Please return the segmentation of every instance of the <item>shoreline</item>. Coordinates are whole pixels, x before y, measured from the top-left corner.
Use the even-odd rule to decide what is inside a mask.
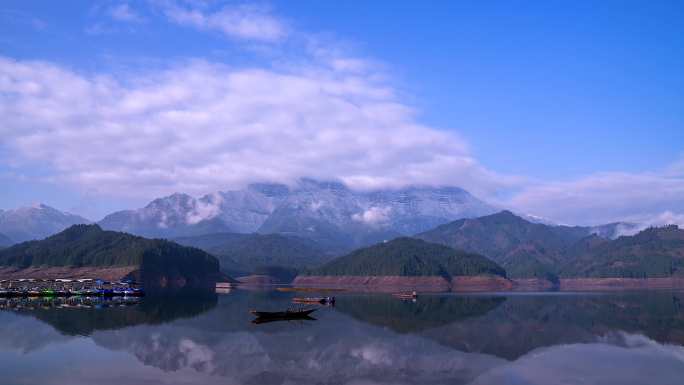
[[[511,279],[495,276],[454,276],[450,281],[443,277],[430,276],[416,277],[394,276],[297,276],[290,286],[313,289],[343,289],[362,292],[391,292],[413,290],[424,292],[507,292],[516,291],[520,292],[531,291],[600,291],[635,290],[684,289],[684,277],[640,278],[562,278],[557,285],[545,279],[530,278],[522,279]]]

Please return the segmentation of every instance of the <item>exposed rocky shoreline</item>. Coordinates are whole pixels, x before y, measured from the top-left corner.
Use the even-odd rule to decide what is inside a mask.
[[[573,278],[560,280],[560,289],[569,291],[574,290],[621,290],[644,289],[684,289],[684,277],[663,277],[659,278]]]
[[[401,290],[416,290],[424,292],[442,292],[511,290],[514,286],[514,281],[498,276],[460,276],[454,277],[450,280],[441,276],[298,276],[292,284],[298,287],[345,288],[354,288],[354,290],[383,292]]]
[[[386,292],[401,290],[416,290],[424,292],[473,292],[496,291],[544,291],[549,290],[572,291],[628,290],[645,289],[684,289],[684,277],[642,278],[576,278],[562,279],[557,284],[545,279],[532,278],[526,279],[509,279],[497,276],[455,276],[450,280],[440,276],[298,276],[291,284],[298,287],[337,288],[343,288],[361,291]]]

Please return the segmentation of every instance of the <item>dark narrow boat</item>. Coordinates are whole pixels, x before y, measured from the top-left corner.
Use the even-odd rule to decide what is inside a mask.
[[[307,317],[316,310],[315,307],[314,309],[300,310],[289,310],[282,312],[268,312],[252,310],[249,312],[260,318],[267,319],[295,319]]]
[[[316,319],[312,317],[308,316],[298,316],[300,317],[280,318],[270,318],[258,317],[253,320],[252,323],[257,324],[261,324],[274,322],[291,321],[315,321]]]

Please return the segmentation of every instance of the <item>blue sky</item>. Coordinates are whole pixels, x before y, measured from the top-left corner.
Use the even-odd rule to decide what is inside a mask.
[[[416,2],[308,1],[286,2],[48,2],[4,1],[0,7],[0,56],[7,61],[1,74],[16,81],[0,89],[5,111],[18,118],[6,123],[0,148],[0,177],[4,185],[0,207],[9,208],[40,201],[97,218],[110,210],[138,206],[157,196],[180,190],[196,194],[235,187],[259,179],[287,180],[304,175],[339,178],[361,189],[410,183],[458,184],[497,204],[566,222],[596,222],[621,219],[677,218],[684,211],[682,174],[684,169],[684,4],[678,1]],[[200,75],[212,84],[232,75],[252,74],[238,88],[226,85],[240,101],[249,100],[264,82],[285,88],[274,93],[283,96],[248,104],[228,98],[214,107],[231,105],[243,116],[221,126],[228,116],[200,128],[185,121],[174,127],[174,120],[158,121],[160,114],[179,110],[216,115],[216,109],[202,110],[204,105],[221,98],[221,86],[203,93],[201,86],[192,88],[193,101],[207,97],[205,104],[194,104],[168,96],[171,89],[186,97],[190,90],[180,89]],[[34,118],[30,108],[46,107],[76,110],[67,97],[38,96],[16,85],[44,82],[64,88],[86,81],[89,90],[75,93],[90,100],[99,114],[127,97],[144,95],[146,104],[125,117],[106,114],[82,122],[84,111],[67,116]],[[115,125],[117,133],[109,143],[93,143],[94,133]],[[165,160],[143,158],[131,161],[131,151],[148,152],[161,151]],[[320,83],[332,99],[319,100],[307,87]],[[341,118],[322,129],[315,117],[339,113]],[[345,101],[364,112],[345,121],[349,113],[336,103]],[[353,149],[335,145],[337,140],[364,140]],[[124,146],[121,138],[133,138],[142,130],[143,141]],[[392,134],[410,141],[384,145],[383,140]],[[220,136],[217,147],[210,144],[210,124]],[[277,118],[262,121],[258,111],[260,106]],[[181,153],[193,157],[180,165],[172,160]],[[73,153],[96,151],[81,162]],[[264,144],[263,137],[277,138],[284,131],[289,136]],[[43,76],[43,65],[55,71],[54,77]],[[301,86],[305,88],[291,96],[288,89]],[[191,148],[179,149],[190,140],[198,141]],[[92,130],[79,136],[79,124]],[[151,78],[159,90],[143,81]],[[159,101],[160,93],[174,100]],[[215,157],[201,157],[209,150]],[[313,134],[319,141],[306,141]]]

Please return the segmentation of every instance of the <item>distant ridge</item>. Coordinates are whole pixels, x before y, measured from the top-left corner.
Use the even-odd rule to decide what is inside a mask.
[[[367,192],[352,190],[340,182],[315,180],[304,178],[289,186],[272,183],[252,184],[241,190],[219,192],[195,198],[185,194],[174,194],[167,197],[156,199],[143,208],[118,212],[108,215],[98,223],[105,229],[130,232],[141,236],[171,238],[194,236],[217,233],[245,233],[280,234],[310,239],[327,251],[340,254],[359,247],[405,235],[410,235],[459,218],[475,217],[495,212],[493,207],[479,200],[464,190],[456,187],[441,187],[411,186],[400,189],[386,189]]]
[[[645,230],[633,236],[623,236],[613,239],[601,237],[597,234],[609,235],[619,223],[607,225],[603,228],[574,226],[553,226],[530,222],[508,211],[503,211],[495,214],[478,218],[458,220],[417,235],[416,238],[484,255],[501,264],[512,278],[596,277],[665,277],[679,274],[683,247],[680,241],[684,232],[675,226]]]
[[[61,211],[43,204],[37,204],[33,206],[23,207],[15,209],[0,211],[0,232],[15,242],[21,242],[29,240],[42,239],[61,231],[74,224],[86,224],[91,222],[80,216]]]
[[[298,269],[317,267],[333,257],[327,254],[313,241],[303,238],[278,234],[257,234],[219,233],[189,237],[181,237],[173,240],[183,245],[196,247],[206,251],[219,258],[222,270],[230,274],[241,273],[252,273],[258,270],[260,271],[277,266]]]
[[[674,224],[669,226],[648,228],[632,236],[624,236],[608,241],[592,237],[585,239],[572,250],[572,258],[558,270],[561,276],[574,277],[612,277],[645,278],[668,277],[675,276],[684,277],[684,231]]]
[[[439,226],[432,230],[416,235],[417,238],[484,255],[499,263],[506,269],[510,276],[515,278],[528,277],[545,277],[549,274],[555,274],[557,267],[563,263],[564,257],[563,250],[590,234],[587,228],[563,226],[551,226],[539,223],[532,223],[508,211],[502,211],[496,214],[477,218],[460,220]]]

